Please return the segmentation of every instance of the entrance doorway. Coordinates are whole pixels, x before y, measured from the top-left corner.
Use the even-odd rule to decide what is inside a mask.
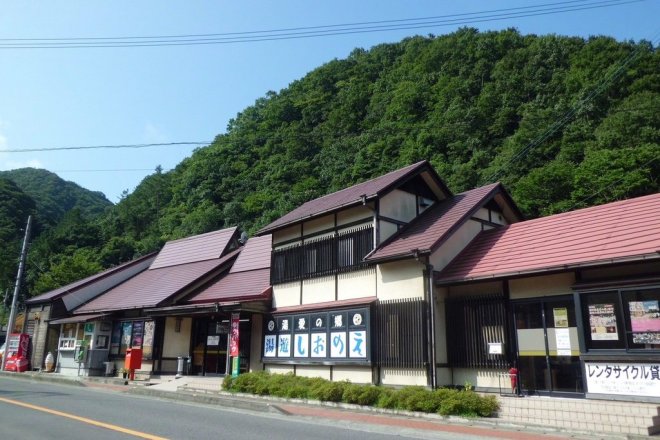
[[[229,341],[230,325],[229,316],[200,317],[194,320],[193,343],[192,374],[201,375],[227,375],[227,368],[231,368],[227,361]],[[244,373],[249,367],[249,359],[251,335],[251,328],[250,319],[245,318],[240,320],[239,329],[239,342],[240,370]]]
[[[579,355],[579,346],[573,298],[569,296],[538,299],[513,303],[514,317],[518,350],[517,357],[521,391],[526,394],[560,394],[575,395],[584,393]]]

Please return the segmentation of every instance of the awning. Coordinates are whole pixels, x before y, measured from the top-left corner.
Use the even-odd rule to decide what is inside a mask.
[[[98,320],[109,316],[111,315],[105,314],[94,314],[90,315],[81,315],[51,320],[50,319],[49,324],[59,324],[76,323],[80,323]]]

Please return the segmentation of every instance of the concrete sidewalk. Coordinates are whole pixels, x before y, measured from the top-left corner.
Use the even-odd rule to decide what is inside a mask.
[[[381,409],[348,404],[277,398],[268,396],[238,395],[221,391],[222,377],[185,376],[178,378],[171,376],[158,376],[142,381],[129,381],[119,378],[89,377],[68,377],[50,373],[33,373],[0,373],[15,378],[102,388],[134,394],[194,403],[214,405],[250,411],[275,413],[285,416],[315,419],[321,418],[333,421],[358,422],[381,426],[393,426],[431,432],[444,432],[493,438],[523,440],[545,438],[550,440],[571,438],[576,439],[640,439],[649,437],[641,434],[602,432],[598,428],[588,429],[586,421],[574,427],[550,426],[526,422],[522,423],[508,417],[482,418],[469,419],[460,417]],[[536,404],[539,408],[550,403],[560,405],[556,399],[506,399],[500,399],[504,407],[524,401]]]

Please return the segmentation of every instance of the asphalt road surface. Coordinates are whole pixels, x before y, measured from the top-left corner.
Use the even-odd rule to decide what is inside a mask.
[[[340,420],[321,417],[294,415],[286,412],[237,410],[224,408],[214,405],[193,404],[130,394],[116,390],[81,387],[0,377],[0,439],[40,439],[95,440],[136,438],[157,439],[228,439],[237,440],[356,439],[361,440],[407,438],[444,439],[480,439],[498,437],[485,430],[481,435],[466,435],[454,432],[439,432],[399,426],[366,423],[359,420]]]

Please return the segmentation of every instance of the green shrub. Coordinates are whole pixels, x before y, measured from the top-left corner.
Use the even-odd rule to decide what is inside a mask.
[[[326,381],[326,383],[318,385],[317,387],[312,388],[310,393],[310,397],[322,401],[341,402],[343,397],[344,389],[348,384],[347,382],[332,382]]]
[[[378,387],[367,385],[347,384],[343,391],[342,402],[348,403],[372,406],[378,399],[382,389]]]
[[[377,386],[353,384],[347,381],[341,382],[333,382],[318,378],[309,378],[297,376],[291,373],[285,374],[272,374],[265,372],[254,372],[240,375],[235,379],[228,375],[223,381],[223,388],[233,392],[240,392],[289,398],[310,398],[322,401],[341,402],[363,405],[374,405],[381,408],[397,409],[473,417],[479,416],[484,417],[492,416],[500,407],[495,396],[481,396],[473,391],[444,388],[432,391],[422,387],[407,387],[397,390]]]
[[[397,391],[389,388],[382,389],[379,397],[375,404],[375,406],[379,408],[392,409],[396,409],[398,404],[398,395]]]
[[[472,391],[461,391],[453,394],[442,400],[442,402],[438,412],[443,415],[459,415],[469,417],[475,417],[479,416],[486,417],[490,416],[500,407],[495,396],[487,396],[483,397]]]

